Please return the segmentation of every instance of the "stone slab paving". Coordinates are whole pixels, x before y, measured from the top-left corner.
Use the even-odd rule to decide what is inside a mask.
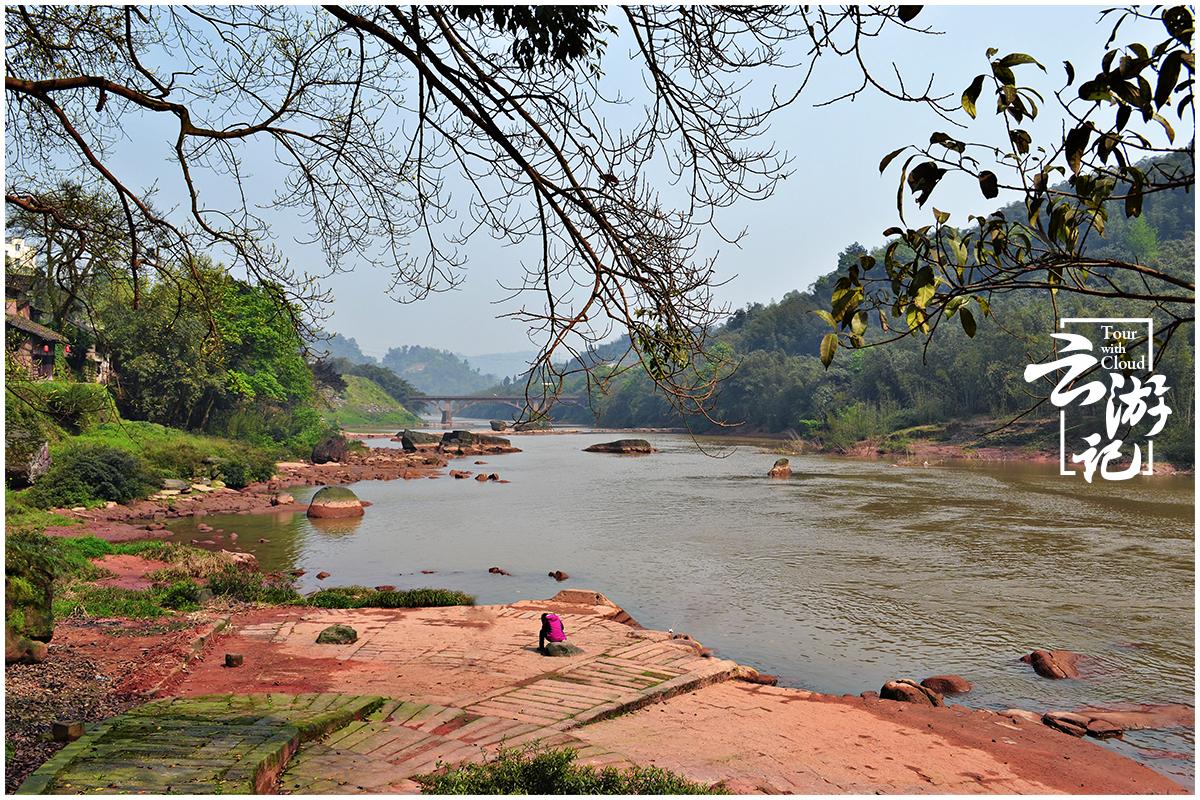
[[[65,747],[27,779],[18,790],[21,794],[128,793],[244,794],[268,791],[299,745],[341,727],[381,706],[384,698],[327,694],[299,695],[223,695],[165,700],[148,703],[90,730],[83,737]]]
[[[479,715],[456,708],[392,700],[368,719],[351,724],[303,747],[280,779],[279,791],[294,794],[403,793],[417,790],[413,778],[446,765],[481,762],[502,749],[512,747],[564,747],[577,750],[581,762],[623,768],[631,765],[625,758],[602,747],[542,725],[517,720]]]

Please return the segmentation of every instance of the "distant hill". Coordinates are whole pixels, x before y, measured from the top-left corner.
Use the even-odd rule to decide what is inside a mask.
[[[414,345],[391,348],[382,360],[382,364],[418,388],[422,392],[430,394],[467,394],[485,389],[502,381],[495,374],[484,374],[459,355],[449,351]]]
[[[346,390],[326,397],[332,410],[330,417],[342,427],[372,427],[381,426],[398,429],[421,424],[422,420],[398,402],[376,383],[366,378],[354,375],[344,375],[343,379],[346,383]]]
[[[485,374],[514,378],[522,375],[530,369],[530,362],[536,357],[537,352],[533,350],[475,355],[464,356],[470,366]]]
[[[355,339],[342,336],[341,334],[334,333],[327,339],[320,339],[310,342],[310,346],[316,355],[325,355],[329,358],[334,359],[341,358],[356,364],[378,364],[376,359],[363,353]]]

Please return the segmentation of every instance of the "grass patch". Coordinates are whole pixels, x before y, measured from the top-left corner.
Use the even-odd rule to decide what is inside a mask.
[[[97,586],[83,582],[73,582],[57,593],[53,603],[54,618],[60,619],[74,615],[101,618],[149,619],[162,617],[178,611],[182,612],[195,611],[200,608],[200,587],[193,583],[179,582],[166,587],[157,587],[145,590],[135,590]]]
[[[330,416],[338,424],[344,427],[374,427],[383,426],[398,428],[423,424],[421,419],[409,411],[372,380],[357,375],[343,375],[347,387],[345,391],[332,401],[333,409]]]
[[[475,601],[474,596],[455,590],[425,588],[381,591],[361,586],[325,588],[306,597],[307,604],[314,607],[343,609],[352,608],[416,608],[473,605]]]
[[[25,502],[24,493],[5,488],[5,530],[8,535],[27,533],[41,533],[46,527],[77,525],[81,521],[74,518],[66,517],[33,507]]]
[[[425,794],[479,794],[483,795],[524,794],[551,795],[569,794],[582,795],[611,794],[662,795],[673,794],[705,795],[730,793],[723,786],[694,782],[667,770],[655,767],[635,767],[621,771],[613,767],[599,768],[577,764],[575,751],[567,749],[542,750],[537,752],[508,749],[500,752],[495,758],[480,764],[463,764],[441,772],[416,777]]]

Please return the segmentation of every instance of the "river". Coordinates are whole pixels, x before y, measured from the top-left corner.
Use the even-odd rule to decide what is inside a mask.
[[[523,453],[489,457],[483,468],[461,459],[454,467],[498,472],[509,484],[454,480],[366,481],[351,487],[372,505],[361,520],[312,523],[301,514],[205,517],[204,523],[239,533],[238,547],[255,553],[265,570],[307,569],[299,588],[349,584],[446,587],[470,591],[483,603],[550,597],[562,587],[601,590],[648,628],[684,631],[722,655],[780,676],[781,684],[836,694],[876,690],[889,678],[958,673],[975,683],[975,691],[952,701],[978,707],[1070,710],[1086,705],[1194,702],[1194,483],[1190,475],[1087,485],[1081,479],[1058,476],[1053,466],[955,462],[925,467],[813,455],[793,457],[790,481],[765,478],[774,458],[757,445],[720,446],[720,457],[704,456],[687,436],[647,435],[660,452],[643,458],[584,453],[583,447],[614,435],[564,434],[513,437]],[[1109,745],[1192,786],[1194,773],[1194,731],[1132,732]],[[1042,679],[1017,658],[1035,648],[1063,648],[1088,655],[1085,680]],[[175,541],[207,538],[189,518],[169,522]],[[564,584],[546,576],[554,569],[571,574]],[[487,574],[492,565],[509,570],[511,577]],[[312,487],[298,487],[298,500],[311,495]]]

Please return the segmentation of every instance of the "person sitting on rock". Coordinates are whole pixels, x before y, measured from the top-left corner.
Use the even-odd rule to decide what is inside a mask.
[[[561,643],[566,641],[566,634],[561,620],[555,613],[545,613],[541,615],[542,626],[539,635],[538,651],[544,655],[547,655],[546,642]]]

